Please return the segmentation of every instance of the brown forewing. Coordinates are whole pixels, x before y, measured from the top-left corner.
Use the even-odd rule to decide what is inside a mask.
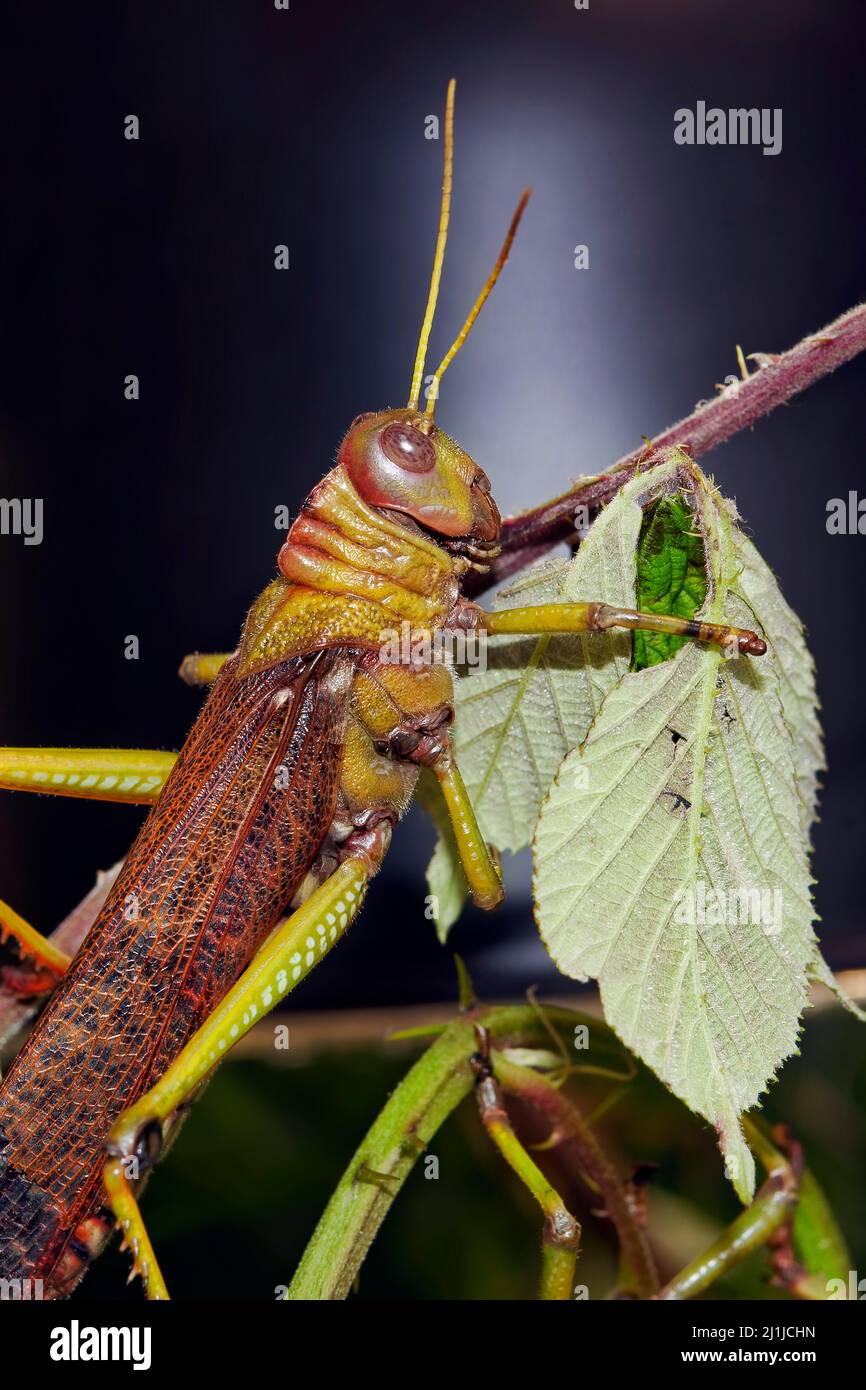
[[[336,804],[351,657],[323,652],[238,679],[233,661],[221,673],[82,950],[9,1071],[0,1090],[0,1278],[50,1275],[79,1223],[100,1209],[103,1146],[114,1119],[161,1074],[239,975],[286,908],[327,833]]]

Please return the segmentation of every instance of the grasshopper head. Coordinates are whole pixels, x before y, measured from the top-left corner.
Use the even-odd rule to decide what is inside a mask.
[[[410,407],[361,415],[352,424],[341,445],[337,460],[364,501],[372,506],[403,513],[450,547],[449,542],[464,542],[484,548],[494,548],[499,536],[501,518],[491,494],[489,479],[465,451],[434,424],[430,417]]]
[[[431,533],[451,553],[462,556],[471,565],[497,554],[501,518],[490,492],[489,479],[464,450],[435,425],[434,415],[441,379],[462,346],[506,262],[531,190],[524,189],[496,262],[459,333],[429,381],[425,411],[418,410],[426,356],[437,300],[449,222],[453,167],[453,122],[455,81],[449,82],[446,104],[444,168],[440,217],[430,287],[413,370],[407,407],[362,415],[354,421],[340,447],[338,462],[362,498],[370,505],[398,512]]]

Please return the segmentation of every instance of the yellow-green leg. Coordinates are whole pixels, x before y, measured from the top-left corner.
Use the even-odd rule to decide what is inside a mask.
[[[45,793],[104,801],[134,803],[149,805],[156,801],[176,760],[176,754],[157,750],[40,748],[0,748],[0,788]]]
[[[475,1031],[480,1050],[469,1059],[475,1073],[476,1097],[482,1122],[498,1150],[541,1207],[544,1217],[540,1298],[544,1300],[568,1300],[572,1297],[575,1269],[581,1233],[580,1226],[556,1191],[526,1151],[514,1131],[491,1063],[489,1035],[484,1026],[476,1025]]]
[[[152,805],[158,797],[176,760],[176,754],[155,750],[75,749],[60,748],[0,748],[0,788],[45,793],[96,800]],[[3,984],[18,997],[43,996],[53,990],[68,968],[71,957],[38,932],[7,904],[0,901],[0,942],[7,937],[14,938],[22,954],[36,962],[36,970],[9,964],[0,970]]]
[[[251,1027],[274,1007],[307,975],[343,934],[360,909],[372,871],[369,857],[355,857],[345,860],[293,915],[274,930],[248,968],[154,1086],[119,1116],[108,1138],[104,1180],[109,1202],[121,1226],[149,1299],[167,1299],[167,1290],[144,1225],[134,1193],[134,1185],[155,1160],[161,1148],[164,1125],[220,1060]]]
[[[0,748],[0,789],[23,790],[104,801],[150,804],[156,801],[176,759],[176,753],[154,750],[55,748],[11,748]],[[193,653],[184,658],[178,673],[189,685],[198,686],[211,684],[232,653]]]
[[[190,686],[202,686],[212,684],[225,663],[234,653],[196,653],[187,654],[183,660],[177,674]]]
[[[469,796],[456,762],[449,750],[433,767],[442,790],[454,833],[460,859],[471,893],[478,906],[490,911],[501,903],[504,893],[500,871],[481,834]]]
[[[151,805],[156,801],[176,760],[176,753],[157,750],[72,748],[10,748],[0,748],[0,789],[22,790],[95,800]],[[232,653],[203,654],[195,653],[184,658],[179,674],[190,685],[210,685]]]
[[[727,651],[752,655],[763,655],[766,650],[766,642],[754,632],[727,625],[617,608],[601,602],[549,604],[488,612],[476,608],[474,616],[476,625],[490,634],[539,635],[547,633],[596,632],[617,628],[637,629],[671,634],[721,646]]]
[[[19,973],[15,966],[7,966],[3,972],[4,981],[15,991],[30,995],[40,995],[50,992],[66,972],[72,958],[35,929],[10,906],[0,899],[0,942],[10,938],[15,940],[21,954],[33,960],[39,968],[38,972]]]

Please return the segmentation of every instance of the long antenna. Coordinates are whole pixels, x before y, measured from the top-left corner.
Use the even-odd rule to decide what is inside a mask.
[[[518,226],[532,191],[527,187],[522,194],[514,214],[506,237],[494,267],[457,337],[433,375],[427,399],[426,415],[433,417],[440,381],[445,372],[462,346],[507,261]]]
[[[427,303],[416,354],[407,409],[416,410],[418,405],[427,349],[437,301],[445,250],[450,213],[453,167],[453,120],[456,80],[452,78],[448,85],[446,101],[443,183],[439,226]]]

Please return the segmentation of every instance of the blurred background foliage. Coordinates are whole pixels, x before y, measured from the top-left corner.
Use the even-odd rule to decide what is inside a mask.
[[[358,1143],[424,1044],[379,1042],[307,1050],[301,1029],[292,1028],[289,1052],[273,1051],[271,1027],[253,1035],[262,1056],[226,1062],[197,1105],[181,1136],[151,1180],[143,1208],[173,1296],[181,1298],[275,1299],[277,1287],[288,1283],[317,1220]],[[355,1296],[372,1299],[527,1299],[538,1295],[540,1222],[530,1198],[493,1149],[468,1098],[429,1146],[439,1161],[439,1179],[425,1179],[423,1157],[407,1179],[363,1267]],[[639,1163],[657,1166],[648,1190],[649,1228],[662,1275],[668,1278],[711,1241],[739,1210],[711,1132],[642,1068],[625,1088],[599,1078],[574,1076],[567,1085],[586,1117],[614,1089],[621,1097],[598,1122],[596,1130],[624,1175]],[[866,1058],[850,1041],[857,1023],[836,1006],[809,1011],[800,1056],[791,1060],[770,1093],[764,1114],[789,1124],[806,1149],[807,1161],[826,1192],[848,1242],[854,1269],[866,1270],[866,1218],[861,1181],[866,1163]],[[577,1278],[593,1299],[605,1298],[615,1281],[616,1249],[611,1224],[593,1213],[594,1200],[558,1162],[555,1152],[537,1155],[584,1226]],[[767,1285],[767,1258],[761,1250],[713,1287],[712,1298],[785,1298]],[[123,1298],[129,1259],[113,1248],[92,1268],[80,1293],[86,1298]],[[519,1109],[513,1110],[520,1132],[530,1143],[545,1138],[545,1129]],[[126,1296],[141,1296],[134,1284]]]

